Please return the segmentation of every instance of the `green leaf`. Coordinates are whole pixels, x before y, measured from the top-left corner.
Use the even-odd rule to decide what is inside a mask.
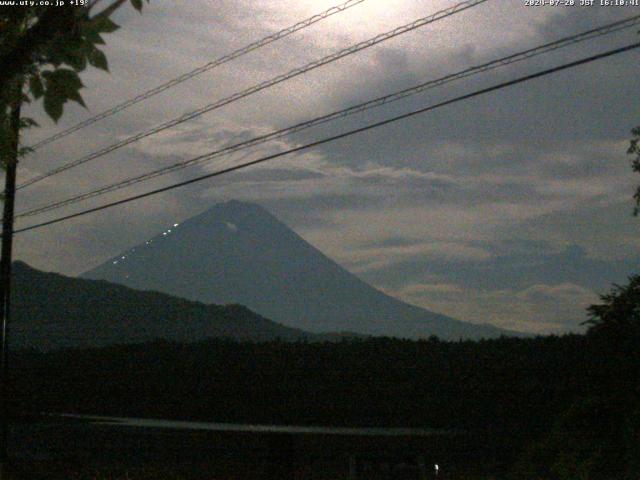
[[[104,53],[100,50],[96,48],[92,52],[89,56],[89,63],[93,66],[100,69],[108,72],[109,71],[107,58]]]
[[[93,45],[104,45],[106,44],[98,32],[94,31],[88,31],[85,35],[86,41]]]
[[[72,54],[68,54],[65,58],[65,62],[73,68],[77,72],[83,71],[86,67],[86,59],[85,55],[80,52],[75,52]]]
[[[54,94],[47,91],[44,97],[44,108],[46,113],[57,123],[63,112],[63,106],[64,100],[59,96]]]
[[[114,32],[120,28],[120,27],[107,17],[99,17],[94,18],[92,22],[92,28],[89,30],[99,33],[110,33]]]
[[[35,99],[39,99],[44,93],[44,88],[41,79],[39,75],[32,75],[29,79],[29,87],[31,93]]]
[[[69,99],[79,104],[85,108],[87,108],[85,103],[82,97],[78,91],[72,91],[68,96]]]
[[[75,71],[67,69],[58,69],[54,71],[47,71],[42,73],[43,78],[45,79],[46,87],[44,102],[45,111],[56,123],[62,114],[64,103],[69,100],[75,101],[84,107],[87,107],[79,92],[83,85],[78,75]]]
[[[80,31],[82,35],[85,39],[90,45],[103,45],[105,44],[93,20],[83,23],[80,27]]]
[[[63,63],[63,56],[60,51],[52,51],[49,56],[49,61],[53,66],[57,68],[58,67]]]
[[[62,68],[52,71],[46,71],[41,74],[45,79],[47,85],[47,89],[54,88],[64,93],[78,90],[84,86],[77,73],[72,70]]]
[[[142,0],[131,0],[131,3],[133,7],[134,8],[138,11],[141,12],[142,10],[143,4]]]

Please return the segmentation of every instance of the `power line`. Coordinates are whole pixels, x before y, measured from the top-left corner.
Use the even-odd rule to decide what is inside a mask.
[[[342,118],[390,103],[454,81],[548,53],[565,47],[630,28],[640,23],[640,15],[636,15],[532,48],[476,66],[433,80],[341,110],[337,111],[273,132],[246,140],[188,160],[179,162],[133,177],[52,203],[19,213],[16,218],[32,216],[54,210],[127,187],[148,180],[223,156],[304,130],[331,121]]]
[[[283,38],[361,3],[366,0],[349,0],[344,3],[330,8],[288,27],[223,56],[217,59],[179,76],[100,113],[34,144],[30,148],[34,150],[71,134],[128,108],[203,73]]]
[[[14,234],[20,233],[40,228],[96,212],[168,191],[236,171],[277,158],[331,142],[386,125],[430,111],[488,93],[585,64],[636,49],[640,47],[640,42],[632,44],[558,66],[485,88],[432,105],[400,115],[319,140],[281,152],[265,156],[258,159],[230,167],[184,181],[112,202],[96,207],[19,229],[14,231]]]
[[[147,131],[135,135],[95,152],[56,168],[44,174],[37,176],[18,185],[17,189],[21,189],[60,173],[105,155],[120,148],[175,126],[236,101],[330,63],[363,50],[390,39],[451,16],[467,9],[472,8],[489,0],[466,0],[451,7],[419,19],[390,31],[376,36],[368,40],[361,42],[290,71],[258,84],[220,100],[157,126]]]

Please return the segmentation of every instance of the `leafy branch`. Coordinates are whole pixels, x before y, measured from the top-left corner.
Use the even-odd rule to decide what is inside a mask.
[[[45,113],[56,122],[61,118],[66,102],[73,101],[86,107],[80,91],[84,86],[79,75],[88,65],[105,71],[109,70],[107,57],[99,47],[105,44],[103,35],[115,32],[120,28],[110,17],[126,0],[115,0],[98,13],[92,15],[92,10],[102,1],[98,0],[77,8],[61,8],[53,6],[34,6],[3,9],[0,13],[0,158],[8,158],[10,138],[9,118],[11,109],[17,105],[42,98]],[[22,119],[20,129],[37,126],[36,122],[31,119]],[[134,9],[140,11],[143,7],[143,0],[129,0]],[[27,149],[21,149],[19,154],[27,153]],[[16,89],[14,85],[22,85],[22,89]]]

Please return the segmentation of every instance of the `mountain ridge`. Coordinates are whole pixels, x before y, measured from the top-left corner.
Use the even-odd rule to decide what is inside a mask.
[[[369,335],[381,335],[412,338],[423,338],[433,335],[446,339],[473,339],[522,334],[489,325],[464,322],[405,303],[377,290],[346,270],[314,247],[260,205],[233,200],[215,205],[202,213],[173,226],[141,244],[82,274],[81,278],[102,279],[141,290],[156,290],[192,300],[218,304],[239,303],[280,324],[316,333],[332,331],[351,331]]]
[[[280,325],[255,313],[241,305],[208,305],[152,291],[140,291],[101,280],[90,280],[74,278],[55,273],[39,271],[18,260],[13,265],[12,317],[10,336],[11,346],[18,349],[31,348],[46,350],[71,347],[75,348],[163,340],[187,343],[212,338],[228,338],[237,340],[260,341],[280,340],[287,341],[333,341],[349,334],[316,335],[300,330]]]

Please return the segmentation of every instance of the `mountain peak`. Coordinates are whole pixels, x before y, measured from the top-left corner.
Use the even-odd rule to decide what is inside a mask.
[[[225,202],[219,203],[214,205],[205,211],[204,213],[219,213],[220,211],[229,212],[254,212],[260,210],[265,211],[260,206],[254,203],[246,202],[233,199]]]
[[[373,288],[325,256],[261,206],[251,203],[231,200],[219,204],[161,233],[152,239],[129,250],[83,275],[87,278],[106,280],[141,290],[154,290],[205,303],[242,304],[270,319],[288,326],[315,332],[348,331],[366,334],[411,337],[472,338],[498,336],[507,332],[491,327],[466,323],[401,302]]]
[[[262,218],[265,221],[278,221],[270,213],[258,204],[234,200],[228,201],[216,204],[199,214],[182,223],[189,224],[206,222],[209,223],[235,221],[255,221]]]

